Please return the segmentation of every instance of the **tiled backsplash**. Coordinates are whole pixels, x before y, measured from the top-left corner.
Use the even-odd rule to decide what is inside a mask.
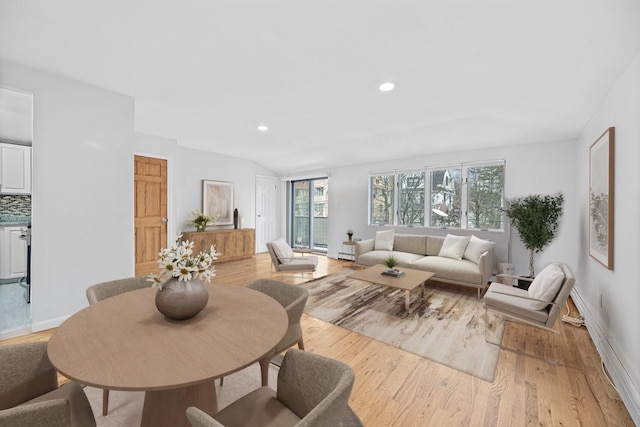
[[[0,195],[0,215],[29,216],[31,216],[31,195]]]

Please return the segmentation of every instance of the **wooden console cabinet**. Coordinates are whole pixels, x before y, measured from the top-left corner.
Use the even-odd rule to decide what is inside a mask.
[[[221,262],[239,259],[253,256],[255,253],[255,229],[220,229],[211,231],[197,232],[193,231],[183,232],[182,240],[188,240],[194,242],[194,252],[198,252],[209,249],[211,245],[215,245],[216,252],[220,253],[216,262]]]

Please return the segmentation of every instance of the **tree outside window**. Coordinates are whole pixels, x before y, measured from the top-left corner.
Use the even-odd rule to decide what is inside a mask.
[[[462,164],[451,167],[430,168],[426,171],[411,171],[370,175],[370,224],[394,224],[410,226],[425,226],[447,228],[504,229],[503,201],[505,179],[503,161],[469,165]],[[425,185],[428,176],[430,185]]]
[[[408,172],[399,175],[399,224],[404,225],[424,225],[425,191],[425,172]]]
[[[488,229],[503,229],[503,213],[504,165],[500,165],[473,167],[468,168],[467,175],[468,192],[467,223],[467,228]]]
[[[371,176],[370,181],[371,200],[370,211],[370,224],[394,224],[394,196],[395,174],[389,174],[387,175],[381,175]]]

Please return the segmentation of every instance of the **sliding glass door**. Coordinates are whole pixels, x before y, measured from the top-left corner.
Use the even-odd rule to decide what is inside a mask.
[[[291,246],[295,248],[309,248],[315,251],[326,251],[327,247],[329,195],[328,190],[328,178],[317,178],[315,179],[292,181],[290,194],[291,198],[290,204],[291,208]]]

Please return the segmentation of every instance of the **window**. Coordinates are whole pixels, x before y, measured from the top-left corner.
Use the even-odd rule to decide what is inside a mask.
[[[311,179],[295,181],[291,181],[291,198],[290,202],[291,206],[291,246],[295,248],[300,247],[306,247],[315,250],[324,251],[327,247],[329,198],[328,183],[328,178],[319,178],[317,179]]]
[[[460,227],[462,186],[462,170],[459,168],[435,169],[430,169],[431,194],[430,215],[430,220],[429,225],[435,227]]]
[[[399,174],[399,202],[398,223],[402,225],[424,225],[425,194],[425,189],[424,185],[425,179],[425,172],[408,172]]]
[[[467,228],[486,229],[502,229],[503,225],[504,177],[504,164],[496,164],[494,165],[471,167],[467,168]]]
[[[425,171],[410,171],[374,174],[370,176],[370,208],[369,223],[373,225],[388,224],[450,228],[491,229],[503,229],[504,223],[503,207],[504,193],[504,161],[467,164],[429,168]],[[428,177],[429,186],[425,184]]]
[[[395,174],[386,174],[384,175],[375,175],[370,177],[370,194],[371,198],[370,207],[370,224],[394,224],[394,192]]]

